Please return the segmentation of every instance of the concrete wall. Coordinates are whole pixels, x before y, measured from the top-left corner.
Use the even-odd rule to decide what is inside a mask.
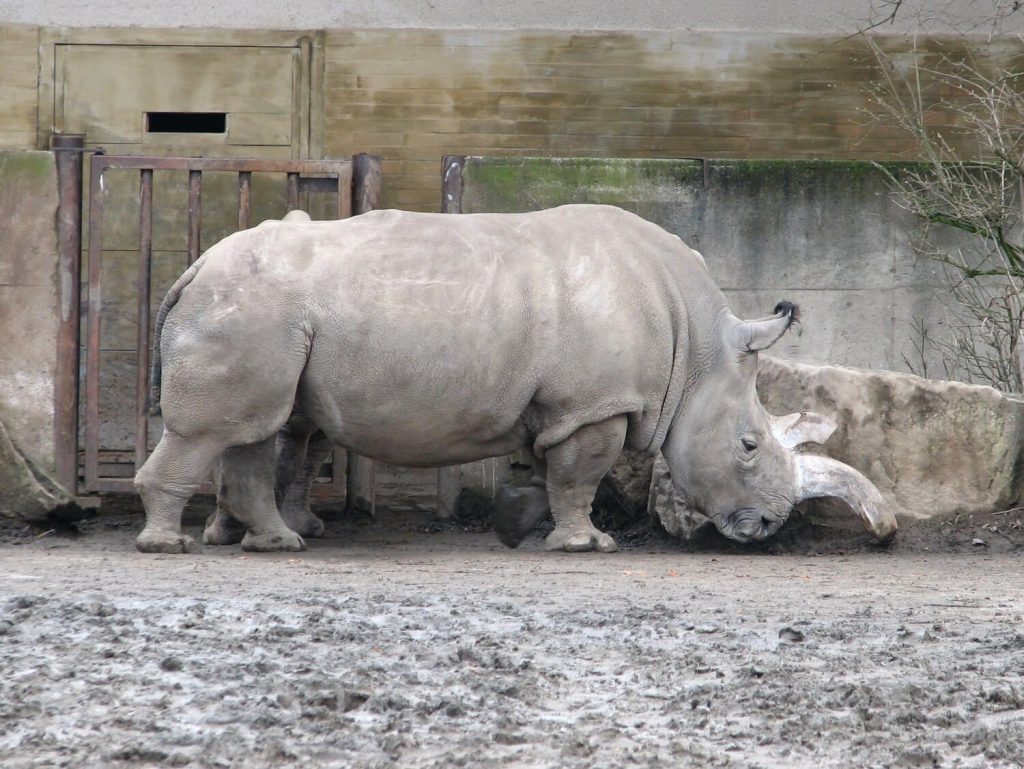
[[[42,466],[53,466],[54,383],[58,318],[56,276],[57,257],[56,214],[58,201],[55,163],[52,154],[44,152],[0,152],[0,316],[0,418],[11,437],[25,453]]]
[[[767,3],[748,0],[651,0],[615,3],[604,0],[522,0],[518,2],[480,2],[476,0],[363,0],[357,3],[332,0],[294,0],[288,3],[252,2],[248,0],[223,0],[213,3],[202,0],[181,0],[175,3],[141,3],[131,0],[107,0],[101,3],[82,3],[75,0],[48,0],[34,3],[21,0],[0,0],[0,21],[48,26],[201,27],[283,29],[336,28],[532,29],[591,30],[762,30],[810,33],[848,31],[870,20],[887,16],[891,9],[878,0],[776,0]],[[945,28],[963,32],[971,21],[988,14],[994,3],[971,0],[943,0],[941,4],[920,0],[905,0],[896,28]],[[1022,20],[1012,17],[1015,30]],[[935,11],[935,5],[941,5],[941,18]],[[917,12],[923,8],[928,13],[923,17]]]
[[[787,299],[801,304],[805,322],[773,348],[774,355],[797,360],[906,371],[902,356],[913,352],[911,320],[919,316],[933,321],[943,312],[933,265],[916,260],[911,244],[918,222],[891,203],[883,175],[869,163],[809,161],[713,161],[705,165],[699,161],[468,158],[463,167],[462,212],[539,210],[569,202],[611,203],[637,213],[675,233],[705,256],[711,273],[739,317],[759,317],[770,313],[778,300]]]
[[[173,105],[161,98],[161,109],[210,110],[210,94],[242,77],[223,76],[225,51],[232,47],[280,51],[284,37],[309,61],[310,80],[296,100],[296,125],[309,125],[295,151],[315,157],[343,157],[366,151],[383,157],[386,180],[384,206],[436,211],[438,161],[443,153],[521,156],[894,159],[912,155],[915,147],[901,134],[870,121],[867,88],[880,74],[871,56],[838,20],[837,31],[781,31],[767,23],[729,31],[663,26],[655,31],[633,30],[601,31],[597,12],[584,33],[553,27],[545,30],[315,27],[316,15],[306,18],[308,33],[217,29],[91,29],[0,26],[0,147],[45,148],[52,127],[69,125],[102,144],[114,117],[78,85],[110,81],[110,66],[93,72],[84,53],[103,46],[125,50],[124,61],[111,64],[128,93],[143,74],[130,60],[156,46],[192,46],[198,53],[198,66],[184,74],[167,70],[166,82],[188,82]],[[987,46],[981,59],[1001,70],[1024,62],[1024,42],[1012,37]],[[972,138],[957,127],[957,117],[937,108],[929,117],[947,139],[969,150]],[[946,39],[919,40],[921,61],[934,64],[953,45]],[[180,136],[177,143],[147,143],[145,150],[165,155],[197,150]],[[905,50],[908,40],[898,37],[882,40],[892,50]],[[205,17],[174,9],[192,24]],[[748,9],[767,9],[769,4],[747,3]],[[225,101],[241,96],[225,88]],[[147,86],[146,93],[169,94]],[[204,67],[202,49],[211,52]]]

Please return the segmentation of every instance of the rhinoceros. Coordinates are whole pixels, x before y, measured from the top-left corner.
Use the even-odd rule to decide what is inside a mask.
[[[135,479],[147,513],[136,547],[144,552],[186,552],[199,547],[179,530],[182,506],[220,458],[222,509],[245,525],[243,548],[300,550],[304,542],[280,517],[275,499],[276,435],[288,425],[298,446],[314,431],[359,454],[399,466],[445,466],[527,449],[535,460],[536,476],[526,489],[505,492],[494,523],[502,542],[515,546],[549,509],[556,527],[545,539],[549,549],[613,551],[616,541],[593,526],[589,514],[596,488],[625,446],[664,455],[675,483],[690,504],[727,536],[743,541],[763,539],[781,527],[797,501],[814,496],[838,496],[850,504],[879,539],[893,535],[897,523],[868,479],[843,464],[799,450],[828,436],[827,420],[810,415],[771,418],[755,395],[757,353],[773,344],[797,318],[796,306],[783,301],[771,317],[744,321],[733,316],[700,255],[667,231],[622,209],[595,205],[571,205],[534,213],[445,215],[382,210],[337,222],[271,221],[231,235],[209,249],[172,286],[157,315],[151,400],[164,414],[164,436]]]

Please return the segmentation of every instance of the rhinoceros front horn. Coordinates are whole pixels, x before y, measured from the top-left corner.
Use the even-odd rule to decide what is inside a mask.
[[[796,482],[795,499],[797,503],[807,499],[823,497],[835,497],[841,499],[860,515],[868,531],[880,540],[886,540],[895,534],[897,527],[896,518],[888,509],[877,488],[862,474],[853,468],[828,457],[806,454],[795,456]]]

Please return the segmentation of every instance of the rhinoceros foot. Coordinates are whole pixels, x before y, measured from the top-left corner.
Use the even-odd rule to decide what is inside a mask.
[[[203,544],[214,545],[232,545],[241,542],[247,532],[243,524],[219,510],[207,519],[207,524],[202,537]]]
[[[492,518],[495,531],[500,541],[509,548],[515,548],[550,511],[546,491],[538,486],[522,487],[501,486],[496,493]]]
[[[251,532],[246,533],[241,543],[242,550],[260,552],[277,552],[281,551],[294,552],[306,550],[306,545],[301,536],[289,530],[275,531],[258,535]]]
[[[568,552],[615,552],[618,548],[614,538],[592,527],[583,529],[557,528],[545,538],[545,545],[547,550],[560,550]]]
[[[165,553],[169,554],[196,553],[201,552],[201,547],[193,538],[187,535],[163,532],[154,532],[143,529],[136,541],[136,547],[140,552],[149,553]]]
[[[325,525],[321,519],[306,508],[292,510],[285,508],[282,512],[282,517],[289,528],[303,538],[318,538],[324,533]]]

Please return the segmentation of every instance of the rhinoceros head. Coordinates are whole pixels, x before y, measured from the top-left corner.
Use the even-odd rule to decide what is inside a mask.
[[[833,496],[841,498],[860,514],[869,530],[883,540],[895,532],[897,523],[874,486],[858,471],[834,460],[801,452],[807,444],[822,444],[837,427],[829,418],[810,413],[773,417],[763,407],[756,394],[757,353],[775,343],[797,318],[797,306],[783,302],[772,317],[743,322],[729,315],[720,325],[708,354],[702,355],[703,375],[683,399],[662,448],[675,486],[690,507],[708,517],[724,535],[742,542],[761,540],[774,534],[785,522],[795,504],[807,498]]]

